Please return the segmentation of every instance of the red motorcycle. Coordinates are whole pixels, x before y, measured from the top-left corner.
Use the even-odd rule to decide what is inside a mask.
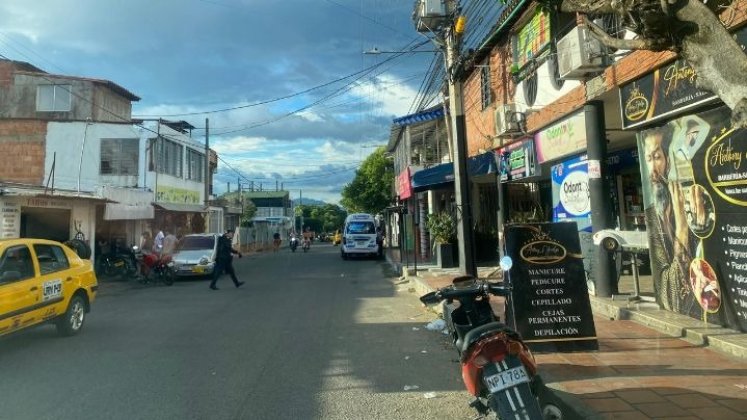
[[[450,305],[444,305],[444,316],[449,334],[459,354],[463,381],[468,391],[477,398],[469,404],[483,416],[492,415],[499,419],[517,418],[526,419],[561,419],[562,414],[555,404],[543,403],[540,409],[540,400],[545,400],[548,392],[537,372],[537,365],[533,356],[517,332],[500,322],[489,304],[490,294],[510,298],[511,292],[510,285],[497,284],[465,276],[454,279],[453,284],[420,297],[421,302],[432,305],[445,300]],[[453,300],[459,301],[459,306],[454,309]]]
[[[175,277],[174,269],[174,265],[171,254],[165,254],[140,250],[138,246],[133,246],[133,251],[138,262],[141,283],[146,284],[151,282],[155,283],[160,282],[168,286],[173,285]]]

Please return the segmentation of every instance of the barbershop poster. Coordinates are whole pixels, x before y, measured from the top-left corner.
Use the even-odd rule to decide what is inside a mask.
[[[730,128],[730,110],[722,108],[673,120],[660,127],[643,131],[638,134],[638,143],[652,270],[657,301],[663,308],[747,332],[747,130]]]

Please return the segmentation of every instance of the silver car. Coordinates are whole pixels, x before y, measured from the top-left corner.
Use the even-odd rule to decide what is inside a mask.
[[[215,267],[219,234],[212,234],[192,234],[184,236],[178,243],[176,251],[172,257],[174,264],[174,271],[176,275],[182,277],[212,275]]]
[[[644,251],[649,249],[647,232],[645,230],[641,231],[632,231],[612,229],[603,229],[593,234],[593,244],[600,245],[607,251],[612,252],[623,250],[628,251]]]

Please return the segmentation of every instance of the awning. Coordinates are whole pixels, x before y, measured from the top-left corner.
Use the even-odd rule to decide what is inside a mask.
[[[437,165],[417,172],[412,175],[412,182],[413,191],[418,192],[448,187],[454,182],[454,174],[453,163],[450,162]],[[492,151],[467,159],[467,168],[470,176],[475,176],[497,173],[495,159]]]
[[[179,212],[204,213],[206,210],[205,205],[191,204],[161,203],[153,203],[154,206],[160,209],[165,210]]]
[[[398,126],[402,126],[425,122],[430,121],[444,117],[444,110],[441,104],[437,107],[426,110],[413,114],[393,119],[393,125]]]
[[[154,219],[154,207],[150,205],[132,205],[116,203],[106,203],[103,218],[105,220],[135,220]]]

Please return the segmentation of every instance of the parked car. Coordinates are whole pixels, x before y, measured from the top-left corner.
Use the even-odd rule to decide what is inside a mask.
[[[174,265],[174,274],[181,277],[211,275],[214,271],[217,252],[218,239],[220,234],[209,233],[207,234],[192,234],[184,236],[179,242],[172,258]]]
[[[612,229],[603,229],[593,234],[592,240],[595,245],[601,245],[606,250],[611,252],[623,250],[630,251],[640,251],[649,249],[647,231],[632,231]]]
[[[0,336],[46,322],[54,323],[59,333],[67,336],[77,334],[82,328],[96,296],[98,285],[91,261],[80,258],[73,249],[59,242],[42,239],[0,239]]]

